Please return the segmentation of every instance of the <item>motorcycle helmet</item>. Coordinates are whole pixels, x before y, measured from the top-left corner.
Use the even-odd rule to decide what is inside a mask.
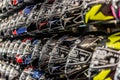
[[[7,57],[9,60],[11,56],[10,56],[12,53],[13,48],[16,42],[17,41],[12,41],[10,44],[9,49],[8,47]]]
[[[95,79],[93,80],[103,79],[101,80],[107,79],[114,80],[115,73],[117,65],[119,64],[120,59],[119,55],[120,57],[119,46],[118,49],[116,45],[116,47],[113,47],[117,44],[119,44],[119,38],[118,40],[119,34],[119,32],[115,32],[117,33],[113,33],[107,36],[107,40],[106,38],[105,41],[104,40],[103,45],[97,47],[94,52],[92,58],[89,69],[88,73],[89,71],[89,78],[90,80]]]
[[[19,65],[14,65],[10,71],[9,75],[8,80],[18,80],[20,75],[21,70]]]
[[[5,76],[6,77],[8,77],[10,73],[11,68],[12,70],[13,64],[11,62],[6,69]]]
[[[38,58],[39,58],[39,56],[43,46],[43,44],[41,44],[41,40],[35,40],[35,42],[34,40],[32,44],[33,46],[33,50],[31,54],[31,58],[30,62],[32,62]]]
[[[48,25],[49,17],[50,11],[51,13],[52,6],[44,5],[43,5],[40,10],[39,12],[40,12],[38,16],[37,23],[36,23],[38,31],[39,30],[43,30],[44,28],[44,30],[49,29]]]
[[[72,27],[82,25],[84,25],[84,17],[83,19],[84,14],[82,9],[84,4],[84,1],[80,0],[69,0],[68,3],[69,4],[65,4],[67,5],[63,8],[66,8],[62,10],[64,10],[62,15],[61,22],[62,20],[62,25],[64,28],[67,27]]]
[[[29,64],[31,59],[31,55],[32,57],[31,53],[33,52],[33,45],[32,47],[31,43],[30,43],[26,45],[24,49],[23,47],[24,50],[22,54],[21,53],[21,58],[18,58],[22,60],[22,64]]]
[[[26,47],[26,46],[31,44],[31,39],[27,39],[27,40],[24,41],[26,42],[22,42],[22,43],[19,47],[17,51],[16,58],[16,62],[20,64],[23,63],[23,59],[22,59],[24,51]]]
[[[41,7],[42,4],[40,3],[35,5],[30,13],[30,16],[29,14],[28,18],[26,22],[27,27],[28,26],[32,23],[35,23],[37,20],[38,14],[39,16],[39,11]]]
[[[1,70],[1,77],[4,78],[5,78],[5,73],[8,66],[9,65],[8,62],[3,62],[3,66]]]
[[[14,46],[10,55],[11,58],[14,62],[15,60],[15,56],[16,58],[17,51],[21,43],[22,43],[21,40],[20,40],[16,41],[16,42]]]
[[[16,26],[21,27],[21,26],[25,26],[26,25],[26,21],[31,11],[34,6],[35,5],[30,5],[32,6],[27,6],[22,12],[22,14],[17,21]]]
[[[49,71],[47,70],[46,70],[48,67],[49,57],[50,59],[50,54],[53,48],[56,44],[60,36],[59,35],[55,35],[51,37],[46,43],[43,47],[40,53],[39,62],[39,67],[47,72]],[[46,67],[47,67],[47,68],[46,68]]]
[[[0,59],[3,60],[3,51],[5,47],[5,45],[7,42],[8,41],[4,41],[2,44],[2,49],[0,50],[2,50],[0,54]]]
[[[66,62],[65,69],[65,73],[68,80],[88,80],[88,73],[87,73],[89,68],[90,60],[91,62],[92,55],[96,46],[100,44],[100,43],[104,38],[105,35],[103,35],[98,32],[88,32],[90,33],[85,33],[87,34],[82,35],[75,41],[75,45],[74,46],[70,51]]]
[[[10,28],[12,31],[15,27],[16,29],[16,24],[19,16],[16,12],[12,17],[11,15],[9,21],[11,22],[9,23],[8,28]]]
[[[7,41],[7,42],[4,47],[3,50],[2,54],[2,58],[3,60],[7,60],[7,55],[8,49],[10,45],[11,41]]]
[[[50,57],[48,65],[48,69],[50,73],[50,74],[54,75],[58,75],[55,77],[58,77],[62,79],[63,78],[64,80],[65,76],[64,72],[66,60],[68,56],[70,50],[73,46],[75,41],[76,41],[77,37],[70,36],[66,35],[68,36],[64,36],[58,40],[58,41],[54,47],[51,53],[50,52]]]
[[[62,27],[61,17],[63,12],[63,7],[64,9],[65,3],[68,1],[64,0],[56,0],[52,7],[52,10],[51,10],[48,24],[49,30],[50,31],[54,29],[60,30],[65,28]]]
[[[98,49],[97,47],[93,55],[90,66],[89,71],[89,76],[90,80],[95,79],[93,80],[104,79],[111,79],[111,80],[115,77],[113,77],[116,69],[117,64],[118,66],[119,58],[119,53],[120,52],[116,51],[110,49],[98,47]]]
[[[19,78],[19,80],[26,80],[27,76],[30,74],[33,69],[33,67],[28,67],[24,69]]]
[[[27,45],[27,43],[23,42],[22,42],[19,47],[16,55],[16,62],[18,63],[22,63],[24,61],[20,58],[22,58],[24,50]]]

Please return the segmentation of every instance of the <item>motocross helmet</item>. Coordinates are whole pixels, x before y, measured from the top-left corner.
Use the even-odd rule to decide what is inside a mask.
[[[12,53],[13,48],[16,42],[17,41],[12,41],[10,44],[9,49],[8,47],[7,57],[9,60],[11,56],[10,56]]]
[[[31,23],[35,23],[37,20],[38,14],[39,16],[39,11],[41,7],[42,4],[40,3],[35,5],[30,13],[30,15],[29,15],[27,20],[26,23],[27,26],[31,24]]]
[[[39,64],[40,68],[44,70],[45,69],[49,68],[48,67],[48,64],[50,56],[50,54],[53,48],[56,44],[56,43],[58,40],[60,36],[59,35],[55,35],[49,39],[43,47],[40,54],[39,60]],[[46,71],[48,72],[47,69]],[[46,67],[47,67],[48,68],[46,68]]]
[[[0,55],[0,59],[4,60],[3,59],[3,51],[5,47],[5,45],[7,42],[8,41],[4,41],[2,44],[2,47]]]
[[[36,59],[40,57],[39,56],[43,46],[43,44],[41,44],[41,40],[35,40],[35,42],[34,40],[32,44],[33,46],[33,50],[31,54],[31,58],[30,62],[32,62]]]
[[[16,42],[14,46],[10,55],[11,59],[14,60],[15,60],[15,59],[17,52],[18,49],[21,43],[21,41],[20,40],[16,41]]]
[[[120,50],[119,45],[117,48],[117,44],[118,45],[120,44],[119,39],[120,35],[119,37],[119,32],[115,32],[117,33],[113,33],[107,36],[107,40],[106,38],[105,41],[104,40],[103,45],[97,47],[94,52],[92,58],[89,69],[89,79],[92,80],[92,79],[97,80],[99,79],[106,80],[104,79],[109,80],[114,80],[115,73],[117,65],[119,64],[120,59],[120,55],[119,48]],[[117,80],[116,78],[115,80]],[[116,74],[117,76],[117,73]]]
[[[48,26],[50,30],[50,31],[54,29],[58,29],[59,30],[64,29],[62,26],[61,18],[63,11],[63,9],[67,1],[68,0],[56,0],[52,7],[52,10],[51,10],[49,19]]]
[[[84,1],[82,0],[69,0],[67,4],[66,5],[63,10],[64,10],[62,14],[62,19],[61,17],[62,25],[64,28],[67,27],[72,27],[80,25],[84,25],[84,17],[83,19],[84,14],[82,9],[84,4]]]
[[[28,67],[24,69],[19,78],[19,80],[26,80],[27,76],[30,75],[30,74],[33,69],[33,67]]]
[[[55,77],[58,77],[62,79],[63,78],[64,80],[65,76],[64,72],[66,60],[68,56],[70,50],[73,46],[74,42],[76,41],[77,37],[70,36],[66,35],[68,36],[64,36],[58,40],[58,41],[54,47],[51,53],[50,52],[50,57],[48,65],[48,69],[50,73],[50,74],[54,75],[58,75]]]
[[[41,42],[41,40],[35,40],[35,42],[34,40],[32,44],[30,43],[27,44],[24,49],[23,54],[22,53],[20,58],[19,56],[19,60],[22,60],[22,64],[29,64],[34,61],[34,60],[38,58],[39,54],[39,50],[40,51],[42,47]]]
[[[15,65],[14,64],[10,71],[9,75],[8,80],[18,80],[20,75],[21,70],[20,67],[21,66]]]
[[[3,50],[2,54],[2,58],[3,60],[7,60],[7,55],[8,49],[10,45],[11,41],[7,41],[7,42],[4,47]]]
[[[10,73],[11,68],[12,70],[13,65],[14,64],[10,63],[7,68],[5,73],[5,77],[8,77]]]
[[[16,23],[18,19],[18,15],[19,16],[16,12],[13,16],[10,16],[9,22],[10,20],[8,27],[9,28],[12,30],[13,29],[16,27]]]
[[[25,48],[28,44],[29,46],[31,42],[31,39],[29,39],[24,42],[22,42],[22,43],[19,47],[17,51],[16,58],[16,62],[20,64],[23,63],[23,59],[22,59]]]
[[[16,26],[19,26],[17,27],[21,26],[25,26],[26,22],[25,22],[27,19],[31,11],[34,6],[35,5],[30,5],[32,6],[28,6],[23,10],[22,14],[17,21]]]
[[[1,77],[4,78],[5,78],[5,73],[8,66],[9,65],[8,62],[3,62],[3,66],[1,70]]]
[[[39,30],[48,29],[48,25],[49,15],[51,11],[52,7],[52,5],[48,6],[49,5],[43,5],[40,10],[39,12],[40,12],[38,16],[37,23],[36,23],[38,31]]]
[[[28,43],[25,47],[24,49],[23,47],[24,50],[22,54],[20,55],[19,59],[23,60],[22,61],[22,64],[29,64],[31,60],[31,56],[33,55],[31,55],[33,51],[33,45],[32,47],[31,43]]]
[[[73,48],[71,49],[69,54],[67,60],[65,67],[65,73],[68,80],[88,80],[88,74],[87,72],[89,68],[89,64],[91,60],[92,56],[93,53],[96,46],[100,44],[100,42],[104,39],[104,35],[103,35],[98,32],[92,33],[93,32],[89,33],[91,32],[87,33],[79,37],[75,42],[75,44]]]

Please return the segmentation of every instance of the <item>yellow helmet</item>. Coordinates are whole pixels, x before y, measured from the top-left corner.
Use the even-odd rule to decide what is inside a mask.
[[[108,40],[109,40],[106,44],[107,47],[115,49],[120,50],[120,32],[116,32],[116,33],[111,34],[113,35],[108,36]]]
[[[91,21],[102,21],[114,19],[113,15],[112,17],[112,12],[110,10],[110,5],[108,4],[96,4],[95,6],[94,4],[86,14],[85,17],[85,23],[89,23]]]

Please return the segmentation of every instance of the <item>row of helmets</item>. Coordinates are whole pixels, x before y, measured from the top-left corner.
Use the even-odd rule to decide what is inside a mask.
[[[28,32],[34,31],[36,30],[41,31],[43,30],[54,31],[54,29],[61,30],[67,29],[69,27],[78,27],[76,26],[85,27],[86,25],[93,24],[99,24],[104,23],[107,21],[112,20],[119,21],[120,16],[119,5],[119,0],[82,0],[47,0],[43,3],[39,3],[35,5],[31,5],[26,7],[26,8],[21,11],[10,16],[9,17],[2,20],[0,26],[1,26],[0,31],[1,31],[1,35],[5,36],[8,35],[17,35]]]
[[[19,7],[21,4],[26,3],[34,3],[39,1],[33,0],[0,0],[0,13],[3,13],[11,10],[15,8],[13,7]],[[41,0],[43,2],[45,1],[43,0],[43,1]]]
[[[89,32],[82,35],[76,36],[72,34],[60,35],[55,35],[49,38],[47,37],[41,39],[37,39],[29,38],[22,40],[5,41],[0,43],[0,60],[1,58],[0,69],[1,77],[4,78],[8,77],[9,79],[8,80],[59,80],[108,80],[120,80],[120,68],[119,70],[120,64],[120,51],[119,53],[120,47],[120,32],[117,32],[107,35],[105,33],[99,32]]]

